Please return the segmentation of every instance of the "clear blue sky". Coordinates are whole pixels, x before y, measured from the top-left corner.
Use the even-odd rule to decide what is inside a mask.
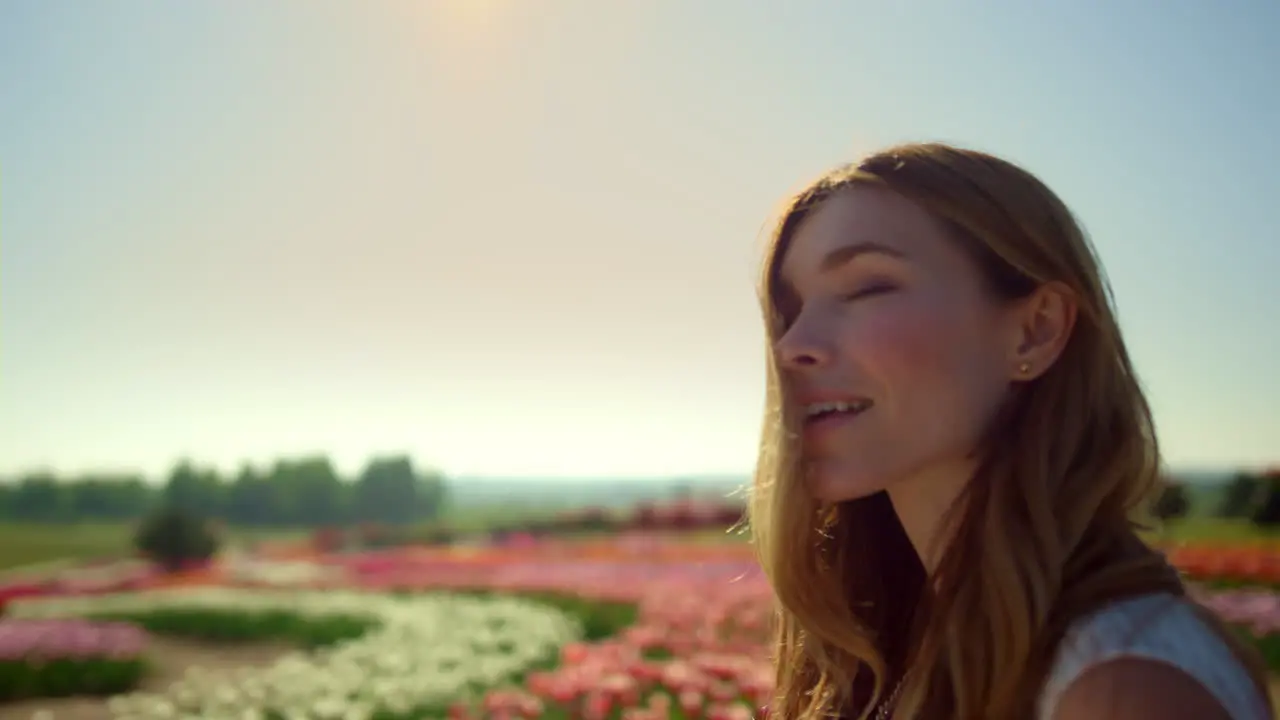
[[[100,468],[161,472],[183,454],[230,469],[240,462],[325,450],[347,471],[374,453],[401,450],[453,474],[614,475],[748,471],[753,461],[762,395],[762,343],[753,285],[764,222],[783,194],[820,170],[884,143],[917,138],[960,142],[1006,155],[1041,174],[1085,220],[1109,270],[1134,358],[1152,397],[1168,459],[1177,466],[1229,466],[1280,461],[1280,313],[1276,205],[1280,190],[1280,5],[1272,0],[1077,2],[815,2],[530,0],[65,2],[6,0],[0,13],[0,474],[44,464],[68,472]]]

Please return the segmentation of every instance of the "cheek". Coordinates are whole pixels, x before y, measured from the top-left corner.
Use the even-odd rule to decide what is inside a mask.
[[[948,422],[959,420],[954,413],[982,413],[993,390],[992,376],[994,361],[987,343],[982,339],[972,318],[965,317],[944,303],[919,300],[899,302],[879,313],[867,317],[851,340],[850,352],[879,385],[893,405],[929,410],[932,414],[949,416]]]

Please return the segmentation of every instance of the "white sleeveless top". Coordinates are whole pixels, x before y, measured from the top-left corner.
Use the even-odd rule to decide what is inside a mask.
[[[1167,594],[1152,594],[1115,603],[1074,623],[1065,635],[1058,649],[1039,702],[1037,720],[1051,720],[1063,692],[1089,668],[1120,657],[1151,659],[1172,665],[1196,679],[1218,699],[1233,720],[1261,720],[1268,717],[1266,703],[1270,699],[1260,697],[1247,672],[1231,652],[1224,640],[1205,624],[1183,600]]]

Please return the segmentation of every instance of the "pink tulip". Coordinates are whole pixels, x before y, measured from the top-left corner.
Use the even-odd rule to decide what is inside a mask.
[[[0,621],[0,659],[12,661],[19,660],[44,661],[58,659],[80,659],[103,658],[127,659],[141,655],[147,643],[146,633],[135,626],[122,623],[98,623],[81,620],[39,620],[5,619]]]

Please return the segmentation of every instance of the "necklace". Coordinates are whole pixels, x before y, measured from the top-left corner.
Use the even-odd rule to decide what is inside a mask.
[[[903,688],[903,679],[899,680],[890,694],[879,706],[874,720],[889,720],[890,714],[894,708]]]

